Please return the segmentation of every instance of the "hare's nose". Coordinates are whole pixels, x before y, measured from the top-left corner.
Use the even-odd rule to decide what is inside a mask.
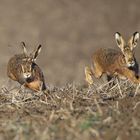
[[[26,73],[25,72],[24,77],[27,78],[31,77],[31,73]]]
[[[129,63],[130,67],[133,67],[135,65],[135,61],[130,61]]]

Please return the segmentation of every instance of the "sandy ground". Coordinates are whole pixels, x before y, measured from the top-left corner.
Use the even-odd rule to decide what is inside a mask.
[[[22,1],[16,0],[0,0],[0,31],[1,57],[0,62],[1,66],[0,73],[1,79],[1,83],[5,82],[6,78],[6,67],[8,59],[13,55],[22,51],[20,48],[20,42],[25,41],[27,45],[29,51],[33,50],[38,44],[42,44],[43,46],[41,54],[38,58],[37,62],[40,66],[44,72],[45,77],[48,84],[60,86],[64,85],[66,83],[84,83],[84,66],[90,64],[90,57],[92,53],[96,48],[103,47],[117,47],[114,38],[114,32],[119,31],[127,38],[131,36],[134,31],[139,31],[140,25],[140,14],[139,9],[140,1],[135,1],[119,0],[115,1],[109,0],[76,0],[78,1],[72,0],[44,0],[40,1],[34,0],[26,0]],[[140,57],[138,51],[140,45],[136,49],[136,55],[139,62]]]

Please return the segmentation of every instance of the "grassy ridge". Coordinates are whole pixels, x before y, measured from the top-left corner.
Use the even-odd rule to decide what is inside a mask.
[[[140,135],[140,107],[139,109],[140,101],[139,103],[140,97],[139,90],[136,85],[133,85],[127,81],[123,82],[117,83],[115,85],[105,84],[100,86],[94,85],[89,88],[85,86],[77,85],[73,84],[69,84],[61,88],[49,86],[49,92],[46,97],[41,93],[33,93],[27,90],[21,90],[21,91],[17,88],[13,88],[12,90],[2,89],[0,95],[0,139],[29,140],[70,140],[79,140],[83,139],[87,140],[91,140],[95,139],[100,140],[110,140],[117,139],[121,140],[128,139],[139,139]],[[134,93],[136,96],[134,97]]]

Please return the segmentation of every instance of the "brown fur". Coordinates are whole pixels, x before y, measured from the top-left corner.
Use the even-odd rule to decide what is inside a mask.
[[[90,84],[94,83],[93,82],[92,77],[93,74],[96,78],[100,78],[101,77],[103,73],[105,73],[109,76],[114,76],[118,75],[121,78],[127,78],[133,82],[138,84],[140,81],[138,74],[138,65],[134,56],[133,49],[136,45],[139,37],[139,35],[136,31],[127,43],[125,42],[119,32],[118,34],[117,32],[116,39],[118,45],[121,49],[121,51],[119,51],[112,49],[108,48],[108,49],[103,48],[99,49],[95,52],[94,53],[92,57],[92,65],[91,69],[87,67],[85,69],[86,81]],[[136,64],[133,64],[134,63]]]
[[[35,53],[35,55],[32,55],[30,56],[26,54],[26,49],[24,45],[24,52],[21,54],[17,54],[12,57],[9,61],[7,67],[7,74],[9,78],[20,83],[22,85],[31,89],[35,91],[45,90],[46,88],[45,81],[43,73],[39,67],[35,62],[35,60],[37,56],[39,53],[39,46],[38,49]],[[25,78],[23,74],[23,70],[27,73],[32,74],[27,78]]]

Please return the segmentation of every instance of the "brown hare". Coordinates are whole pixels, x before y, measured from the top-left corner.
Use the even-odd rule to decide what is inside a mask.
[[[24,42],[22,42],[23,52],[24,53],[14,55],[9,61],[7,67],[7,74],[9,78],[20,83],[20,84],[25,86],[34,91],[42,91],[46,89],[45,81],[44,78],[43,73],[40,68],[35,62],[37,57],[41,50],[41,45],[39,45],[35,52],[28,55],[27,52],[26,47]]]
[[[140,83],[140,79],[138,75],[139,69],[139,68],[138,64],[134,55],[134,51],[133,50],[136,46],[138,42],[139,38],[139,33],[137,32],[134,33],[130,39],[126,43],[121,34],[117,32],[115,34],[115,39],[119,48],[122,50],[120,51],[119,51],[109,48],[103,48],[99,49],[93,54],[92,59],[92,64],[91,68],[87,67],[85,67],[85,71],[86,81],[87,81],[89,85],[93,84],[93,80],[92,78],[93,74],[96,78],[100,78],[104,72],[107,75],[108,79],[113,76],[118,76],[119,78],[128,79],[135,83],[139,84]]]

